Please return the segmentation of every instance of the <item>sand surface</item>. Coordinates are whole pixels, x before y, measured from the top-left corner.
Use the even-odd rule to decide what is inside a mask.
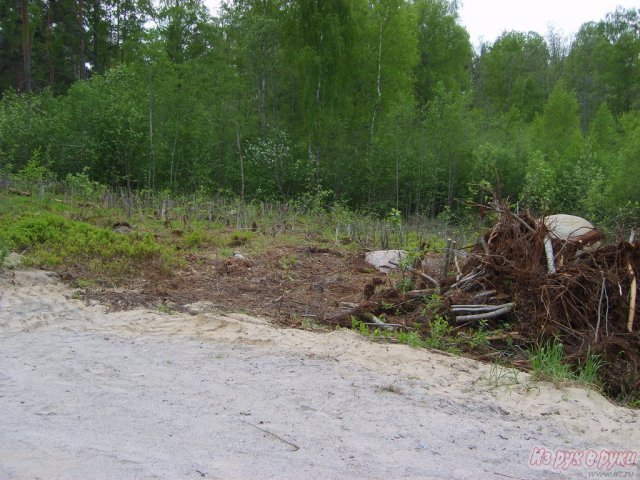
[[[498,377],[488,364],[400,345],[376,344],[346,330],[324,333],[275,328],[266,319],[220,314],[173,315],[141,310],[109,313],[101,304],[86,305],[52,275],[37,270],[5,273],[0,283],[0,479],[402,479],[488,479],[589,478],[586,467],[532,469],[528,462],[534,446],[570,450],[640,451],[639,412],[615,406],[594,392],[533,382],[521,372],[515,385],[505,371]],[[638,466],[623,468],[625,473],[639,474]]]

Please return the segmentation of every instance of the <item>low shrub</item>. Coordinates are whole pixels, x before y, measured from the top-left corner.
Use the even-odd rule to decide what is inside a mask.
[[[0,242],[4,242],[9,248],[26,253],[28,263],[43,268],[59,268],[63,270],[77,270],[91,274],[105,275],[111,278],[129,276],[142,267],[165,264],[170,257],[167,250],[160,246],[151,235],[132,234],[128,235],[116,233],[106,228],[102,228],[49,213],[28,215],[13,221],[4,219],[0,235]]]

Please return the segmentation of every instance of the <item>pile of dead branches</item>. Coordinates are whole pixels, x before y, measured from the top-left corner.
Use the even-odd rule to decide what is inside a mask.
[[[599,354],[605,363],[600,373],[608,394],[615,397],[629,397],[640,390],[640,321],[636,321],[636,276],[640,271],[640,248],[634,238],[602,246],[600,233],[596,231],[568,240],[561,240],[551,234],[544,221],[525,212],[517,214],[510,211],[506,204],[496,203],[492,207],[497,213],[497,219],[490,230],[468,252],[465,259],[446,260],[444,272],[426,272],[421,261],[404,270],[412,274],[418,288],[404,293],[396,288],[371,288],[366,301],[341,314],[325,319],[329,323],[349,327],[353,318],[376,325],[385,326],[423,324],[425,319],[425,303],[435,292],[441,299],[439,314],[445,315],[453,326],[462,328],[497,327],[507,324],[522,347],[529,348],[557,338],[563,345],[568,360],[576,365],[584,364],[589,354]]]
[[[478,273],[468,285],[470,294],[477,291],[494,292],[498,297],[508,298],[512,306],[515,323],[522,337],[537,343],[556,338],[562,342],[569,359],[577,364],[584,362],[589,353],[600,354],[606,363],[601,373],[606,388],[613,396],[625,396],[640,388],[640,344],[639,325],[635,324],[637,283],[636,272],[640,272],[640,248],[633,237],[626,241],[619,239],[615,244],[600,246],[601,235],[596,231],[568,240],[556,239],[549,231],[544,221],[536,219],[526,212],[516,215],[503,204],[495,204],[499,217],[492,229],[483,236],[463,270],[467,276]],[[458,321],[466,319],[457,316]]]

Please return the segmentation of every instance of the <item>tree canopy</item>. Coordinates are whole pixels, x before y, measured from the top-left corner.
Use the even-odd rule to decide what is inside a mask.
[[[489,189],[538,209],[588,215],[596,220],[635,219],[640,211],[640,190],[633,174],[640,169],[640,9],[619,9],[584,25],[570,42],[549,31],[546,37],[536,32],[508,32],[474,50],[457,14],[457,2],[444,0],[235,0],[224,2],[219,16],[213,18],[201,0],[4,0],[0,0],[0,172],[14,173],[37,163],[59,178],[85,170],[96,181],[129,188],[236,195],[251,200],[288,199],[321,190],[356,207],[386,212],[391,208],[431,215],[461,207],[461,200],[476,200],[480,189]]]

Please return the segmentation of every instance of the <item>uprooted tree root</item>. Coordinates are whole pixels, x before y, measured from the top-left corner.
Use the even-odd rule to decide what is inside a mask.
[[[388,313],[396,308],[405,326],[412,327],[415,322],[425,323],[424,303],[431,293],[440,293],[442,301],[438,313],[443,314],[455,325],[475,328],[480,318],[497,325],[507,319],[512,325],[514,343],[526,348],[558,339],[563,345],[567,360],[576,366],[584,365],[589,355],[600,355],[603,365],[598,372],[605,393],[610,397],[631,400],[640,398],[640,321],[635,321],[635,274],[640,271],[640,247],[634,242],[621,241],[597,248],[586,244],[598,240],[598,235],[588,235],[573,241],[552,239],[544,223],[527,213],[513,214],[504,203],[494,206],[499,215],[494,225],[471,250],[457,277],[438,278],[438,289],[428,284],[425,289],[403,293],[396,289],[389,289],[375,294],[364,303],[344,313],[325,319],[329,324],[350,326],[352,316],[365,321],[372,315]],[[544,240],[551,243],[554,254],[552,263],[555,271],[551,271]],[[418,281],[421,272],[414,272]]]
[[[464,271],[482,269],[485,273],[477,279],[482,289],[493,289],[515,302],[516,325],[522,337],[540,343],[556,338],[562,342],[568,360],[575,364],[584,364],[589,354],[599,354],[605,363],[599,372],[607,394],[613,397],[630,397],[637,394],[640,387],[639,379],[640,357],[638,350],[640,343],[639,324],[634,327],[629,314],[636,308],[630,304],[633,273],[640,271],[640,250],[636,244],[623,241],[591,250],[580,241],[552,240],[556,273],[550,273],[544,243],[549,233],[543,222],[538,222],[527,213],[515,215],[504,206],[499,206],[500,216],[492,230],[483,237],[482,246],[465,265]]]

